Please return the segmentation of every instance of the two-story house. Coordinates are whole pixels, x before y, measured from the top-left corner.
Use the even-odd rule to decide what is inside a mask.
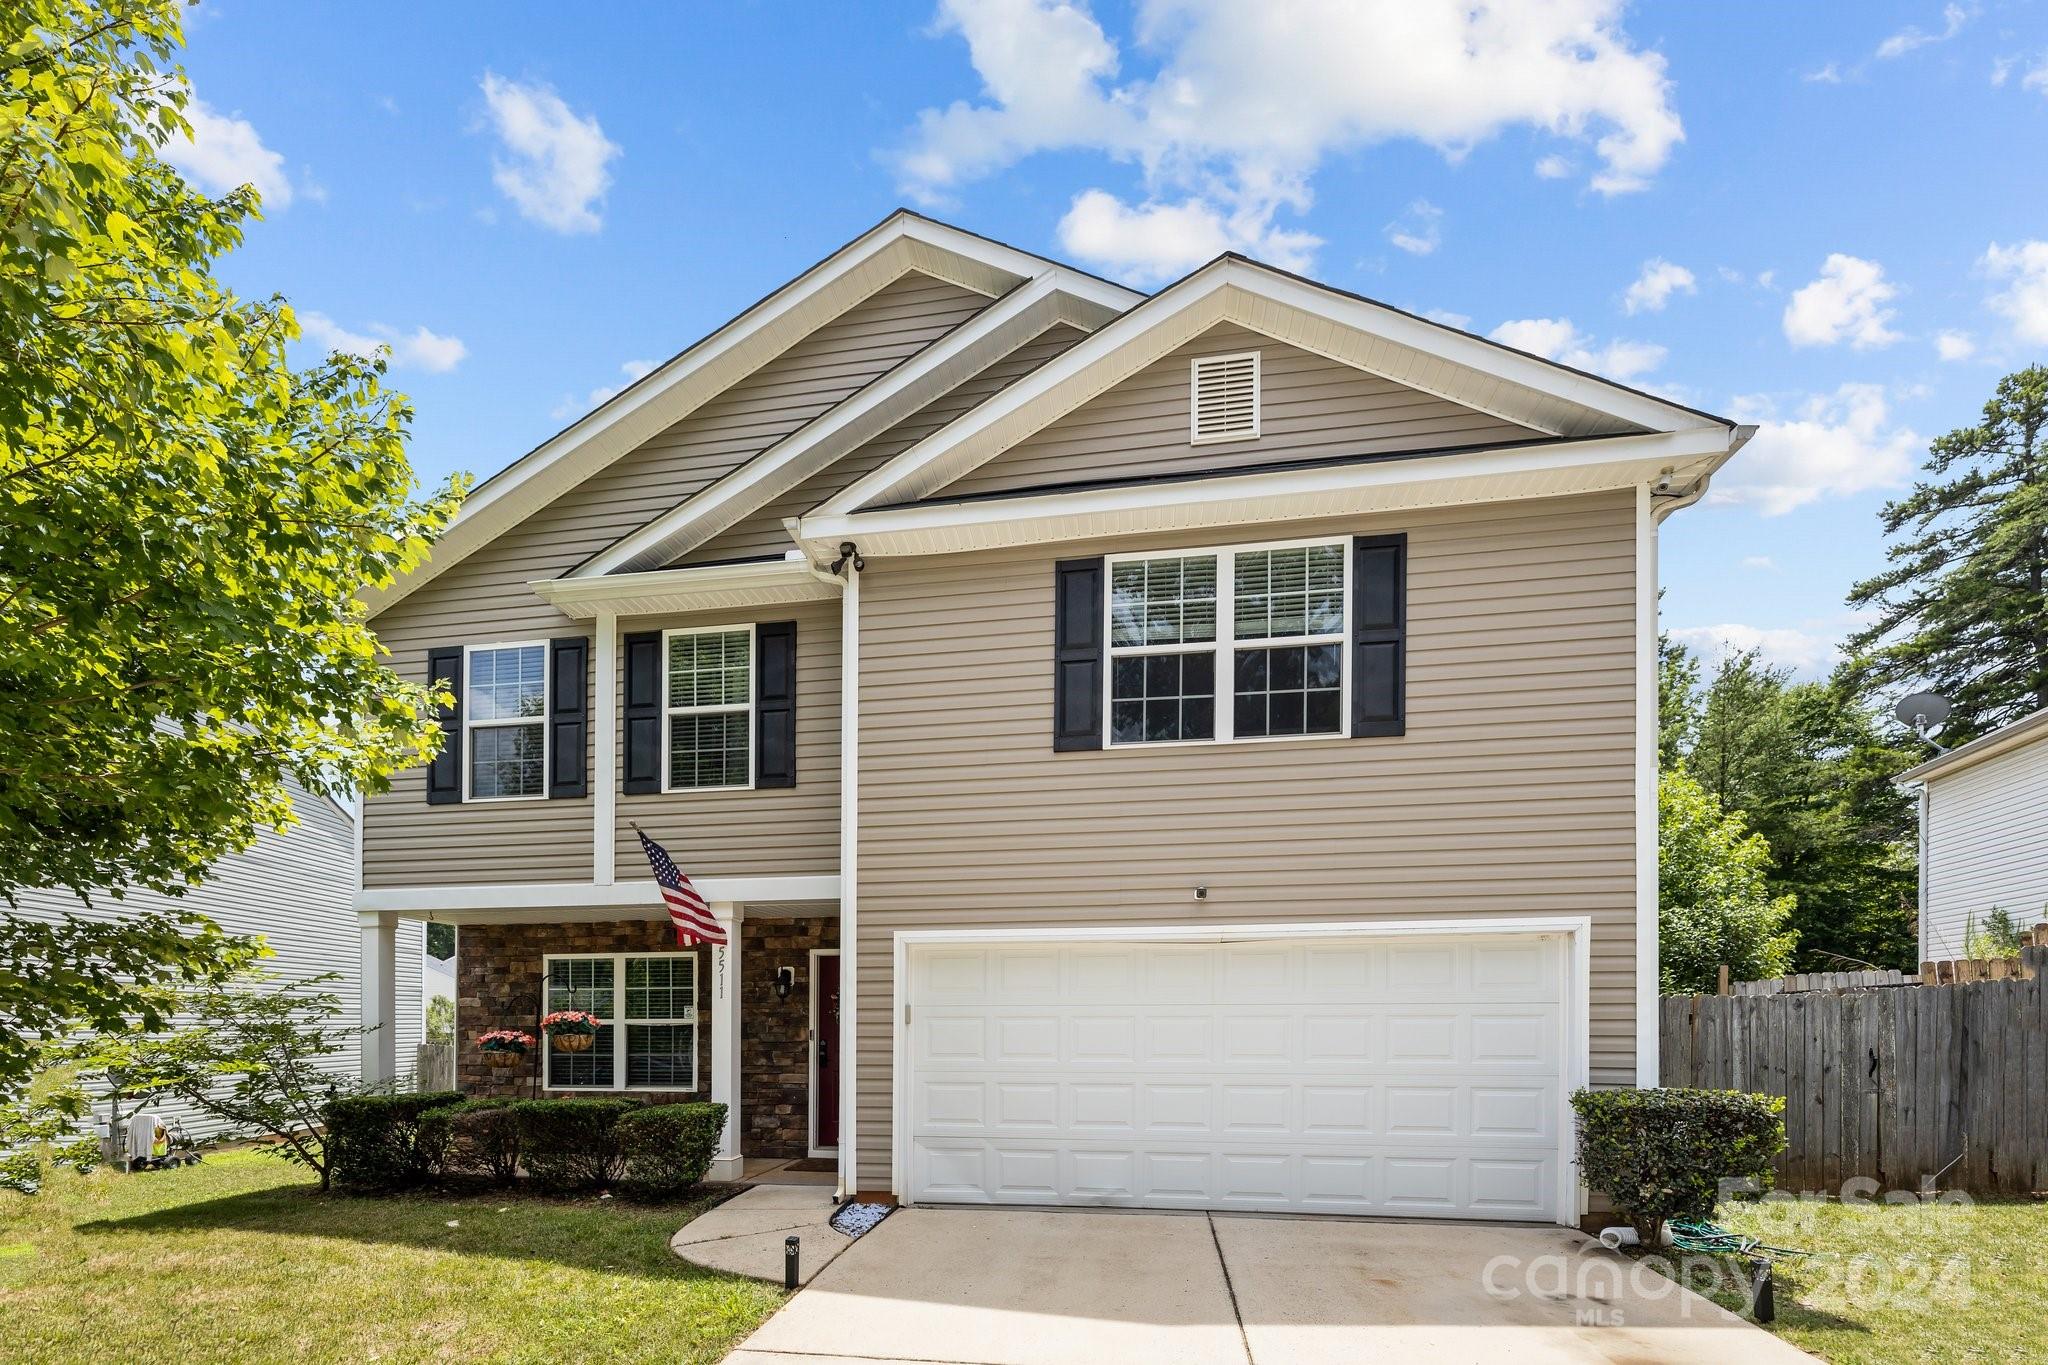
[[[1655,1083],[1656,533],[1662,517],[1694,500],[1748,432],[1720,419],[1232,254],[1149,296],[910,213],[896,213],[481,486],[422,570],[371,599],[375,628],[407,677],[440,677],[457,695],[441,757],[368,806],[361,908],[366,959],[388,962],[398,922],[429,916],[461,923],[458,1040],[465,1089],[712,1097],[732,1106],[717,1173],[757,1156],[836,1155],[841,1190],[918,1201],[1387,1213],[1573,1221],[1579,1209],[1566,1095],[1575,1086]],[[729,928],[730,948],[677,952],[635,828],[666,845]],[[605,1021],[594,1049],[543,1053],[532,1072],[487,1069],[472,1040],[572,1005]]]

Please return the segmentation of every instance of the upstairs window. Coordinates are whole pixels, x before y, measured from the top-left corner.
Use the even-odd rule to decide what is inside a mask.
[[[1350,558],[1347,541],[1337,540],[1108,558],[1108,741],[1112,746],[1343,735],[1348,706],[1346,629]]]
[[[545,796],[545,723],[547,692],[545,643],[474,646],[466,651],[466,678],[463,694],[468,800],[528,799]]]
[[[665,634],[667,789],[671,791],[751,787],[754,722],[754,627],[673,630]]]
[[[1193,444],[1257,439],[1260,434],[1260,352],[1198,357],[1191,362],[1191,406],[1190,439]]]

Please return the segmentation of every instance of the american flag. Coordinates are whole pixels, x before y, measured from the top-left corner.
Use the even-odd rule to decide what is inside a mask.
[[[680,946],[687,948],[701,943],[722,946],[727,943],[727,938],[710,912],[706,902],[688,877],[680,871],[666,850],[635,827],[665,902]]]

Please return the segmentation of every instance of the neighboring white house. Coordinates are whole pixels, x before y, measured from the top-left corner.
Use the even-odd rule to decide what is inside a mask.
[[[122,900],[97,895],[89,906],[62,889],[21,892],[14,913],[52,921],[67,912],[95,920],[113,920],[146,908],[178,907],[199,911],[230,933],[262,935],[274,952],[262,968],[277,978],[294,980],[332,972],[339,978],[325,987],[342,999],[341,1024],[359,1019],[362,974],[358,918],[352,903],[359,879],[356,812],[326,797],[311,794],[293,784],[291,792],[297,823],[288,833],[264,829],[250,850],[221,859],[210,881],[177,899],[146,891],[132,891]],[[398,1056],[409,1061],[423,1035],[422,965],[425,925],[416,922],[402,926],[395,977],[395,1031]],[[173,1102],[155,1106],[156,1112],[175,1118],[194,1136],[215,1136],[224,1126]],[[337,1072],[360,1075],[360,1055],[353,1048],[335,1058]]]
[[[1920,789],[1920,960],[1925,961],[1961,957],[1973,926],[1981,930],[1993,909],[2004,909],[2021,929],[2048,917],[2048,783],[2048,711],[2044,709],[1901,773],[1898,784]]]

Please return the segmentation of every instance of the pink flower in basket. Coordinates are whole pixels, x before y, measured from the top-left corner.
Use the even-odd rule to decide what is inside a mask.
[[[477,1041],[484,1052],[501,1052],[524,1053],[534,1046],[535,1040],[532,1035],[518,1030],[498,1029],[482,1033]]]
[[[541,1021],[541,1029],[550,1036],[565,1034],[572,1035],[595,1035],[600,1023],[594,1015],[577,1010],[563,1010],[548,1014]]]

